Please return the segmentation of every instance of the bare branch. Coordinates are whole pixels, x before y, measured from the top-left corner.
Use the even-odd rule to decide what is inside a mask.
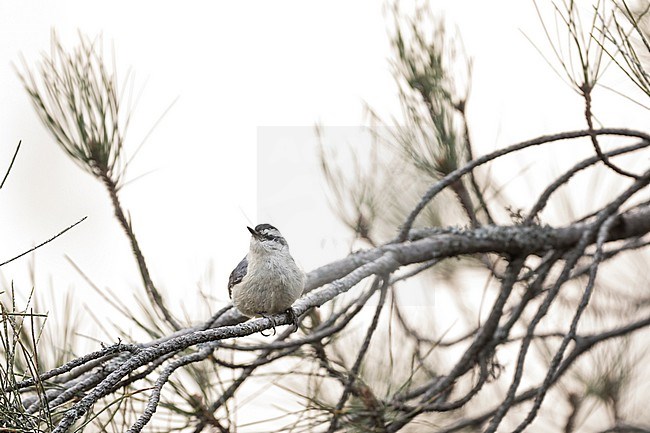
[[[65,233],[79,224],[84,221],[88,217],[83,217],[78,221],[67,227],[55,235],[48,239],[16,256],[12,258],[0,263],[0,266],[2,266],[20,258],[34,251],[51,242]]]
[[[22,140],[20,140],[13,155],[9,165],[0,185],[0,190],[3,187],[7,179],[12,168],[22,143]]]

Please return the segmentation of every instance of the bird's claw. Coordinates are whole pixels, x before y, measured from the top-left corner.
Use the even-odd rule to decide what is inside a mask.
[[[265,313],[259,313],[262,317],[270,320],[272,325],[273,333],[271,334],[266,334],[265,335],[264,330],[260,331],[261,335],[267,337],[276,335],[276,324],[274,319],[273,316]]]
[[[289,315],[290,320],[290,324],[293,325],[293,332],[298,331],[298,317],[292,307],[290,307],[284,312]],[[257,313],[262,317],[270,320],[272,325],[273,333],[271,334],[265,334],[263,330],[259,332],[266,337],[276,335],[276,324],[275,320],[272,315],[264,313]]]
[[[289,315],[291,322],[293,326],[293,332],[297,331],[298,329],[298,317],[292,307],[290,307],[284,312]]]

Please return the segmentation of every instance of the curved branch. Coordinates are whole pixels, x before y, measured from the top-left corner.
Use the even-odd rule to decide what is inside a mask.
[[[425,193],[419,203],[416,205],[402,225],[396,241],[403,241],[408,238],[408,234],[417,216],[434,197],[443,190],[477,167],[504,155],[530,147],[558,141],[583,137],[592,135],[614,135],[641,138],[644,141],[646,146],[650,145],[650,135],[637,131],[627,129],[623,129],[603,128],[605,129],[573,131],[544,136],[512,145],[483,156],[472,161],[460,168],[452,172],[436,183]]]

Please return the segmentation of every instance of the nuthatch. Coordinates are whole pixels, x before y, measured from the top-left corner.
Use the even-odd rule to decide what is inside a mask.
[[[254,229],[247,227],[252,236],[250,242],[250,249],[248,253],[230,274],[228,285],[229,294],[234,304],[241,313],[249,317],[260,316],[271,319],[275,334],[275,323],[271,315],[286,312],[291,316],[294,325],[297,329],[297,318],[291,306],[299,298],[303,291],[305,280],[305,274],[296,264],[289,251],[288,244],[277,228],[269,224],[259,224]]]

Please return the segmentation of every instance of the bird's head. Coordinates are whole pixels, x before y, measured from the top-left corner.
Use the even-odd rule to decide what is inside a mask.
[[[252,236],[250,244],[251,250],[261,250],[269,252],[274,251],[288,249],[288,244],[278,229],[269,224],[258,224],[255,228],[247,227]]]

